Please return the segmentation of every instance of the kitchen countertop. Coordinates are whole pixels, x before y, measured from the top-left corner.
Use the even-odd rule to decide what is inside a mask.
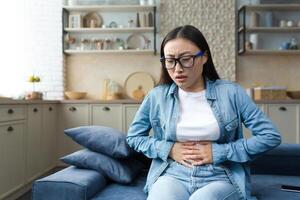
[[[23,100],[7,99],[0,99],[0,105],[5,104],[41,104],[58,103],[61,101],[57,100]]]
[[[58,102],[63,103],[80,103],[87,104],[85,103],[90,104],[139,104],[143,101],[139,101],[131,99],[127,99],[113,100],[90,100],[86,99],[80,100],[70,100],[66,99],[68,100],[61,100]]]
[[[62,100],[20,100],[4,99],[0,99],[0,105],[11,104],[46,104],[53,103],[72,104],[139,104],[143,101],[139,101],[131,99],[110,100],[93,100],[89,99],[75,100],[68,100],[70,99]],[[300,99],[288,99],[284,100],[256,100],[255,103],[260,104],[300,104]]]

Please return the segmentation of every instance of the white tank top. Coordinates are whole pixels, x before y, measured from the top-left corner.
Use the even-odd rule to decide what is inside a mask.
[[[205,90],[198,92],[187,92],[179,88],[179,101],[180,109],[179,118],[177,124],[176,133],[178,141],[201,141],[206,140],[213,141],[217,140],[220,136],[220,129],[217,121],[207,100],[205,96]]]

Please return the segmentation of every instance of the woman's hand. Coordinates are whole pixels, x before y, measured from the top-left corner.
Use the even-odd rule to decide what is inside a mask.
[[[184,159],[190,161],[192,165],[198,165],[209,164],[213,163],[212,152],[212,143],[208,141],[203,141],[199,142],[187,142],[183,143],[183,150],[182,154]]]
[[[203,142],[176,142],[173,146],[170,152],[170,157],[177,162],[183,164],[184,166],[191,167],[194,165],[201,165],[205,164],[212,163],[211,142],[205,142],[207,141]]]
[[[183,152],[188,149],[187,148],[185,144],[184,146],[185,143],[181,142],[175,142],[170,152],[169,157],[170,157],[177,162],[183,165],[188,167],[192,167],[193,166],[189,161],[185,160],[183,153]]]

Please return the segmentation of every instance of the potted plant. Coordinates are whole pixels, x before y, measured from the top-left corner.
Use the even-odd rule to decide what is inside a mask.
[[[40,77],[39,76],[31,75],[30,74],[28,81],[28,82],[32,83],[32,85],[33,89],[31,93],[27,94],[26,99],[42,99],[42,93],[40,92],[36,92],[35,89],[35,84],[41,81]]]

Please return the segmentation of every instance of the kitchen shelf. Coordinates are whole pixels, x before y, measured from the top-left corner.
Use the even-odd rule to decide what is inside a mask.
[[[148,6],[134,5],[91,5],[87,6],[83,5],[78,5],[76,6],[63,6],[63,10],[64,9],[70,12],[73,11],[79,11],[83,12],[90,11],[107,11],[111,12],[114,11],[118,12],[123,11],[153,11],[153,10],[155,6],[153,5],[154,6],[146,5]]]
[[[248,28],[240,27],[238,31],[239,32],[245,31],[251,33],[249,32],[254,32],[271,33],[285,33],[296,32],[300,32],[300,27],[283,27],[285,28],[281,27],[262,27]]]
[[[282,55],[295,55],[300,54],[300,50],[269,50],[257,49],[255,50],[248,50],[243,53],[246,55],[269,55],[273,54]]]
[[[63,29],[67,32],[72,33],[122,33],[145,32],[152,32],[154,31],[154,27],[138,27],[134,28],[67,28]]]
[[[270,45],[277,38],[278,41],[278,34],[282,34],[286,37],[289,36],[295,38],[300,35],[300,27],[292,26],[294,27],[280,27],[276,26],[270,27],[265,27],[261,26],[255,27],[249,27],[247,23],[246,17],[250,13],[257,12],[261,13],[266,12],[273,12],[284,11],[285,13],[289,12],[300,11],[300,4],[259,4],[255,5],[245,5],[241,6],[238,10],[238,14],[237,33],[238,34],[237,41],[237,53],[240,55],[244,54],[249,55],[260,55],[260,54],[264,55],[269,54],[286,55],[290,55],[299,54],[300,52],[299,50],[278,50],[278,48]],[[246,49],[246,41],[250,41],[246,39],[248,33],[267,34],[268,40],[269,43],[265,43],[265,46],[260,49]],[[265,16],[262,13],[261,17]],[[284,40],[281,42],[285,42]],[[274,34],[277,34],[276,36]],[[300,44],[297,45],[300,46]]]
[[[295,11],[300,10],[300,4],[259,4],[257,5],[242,5],[239,9],[239,10],[246,9],[248,11]]]
[[[147,53],[151,52],[155,54],[157,53],[156,45],[157,41],[156,12],[156,5],[147,5],[143,6],[139,5],[77,5],[75,6],[63,6],[62,13],[63,21],[62,26],[63,38],[63,53],[70,55],[76,54],[103,53]],[[100,26],[95,28],[87,27],[82,27],[82,24],[77,23],[77,26],[69,26],[70,15],[75,15],[80,19],[75,22],[82,22],[85,14],[94,12],[99,13],[108,12],[104,14],[108,15],[106,16],[113,15],[111,20],[119,24],[124,24],[124,19],[122,18],[118,19],[117,15],[124,16],[129,19],[133,19],[137,17],[137,13],[142,12],[144,18],[151,13],[152,21],[150,27],[143,25],[136,27],[130,27],[123,25],[124,29],[119,27],[115,28],[106,27],[108,28],[103,28]],[[145,37],[145,42],[147,46],[140,46],[140,50],[117,50],[120,49],[115,47],[109,46],[105,46],[107,40],[115,40],[112,38],[119,38],[125,42],[124,46],[126,47],[126,42],[132,35],[138,33]],[[93,47],[93,49],[86,51],[76,50],[70,46],[70,44],[65,39],[67,35],[76,39],[76,41],[82,41],[82,39],[96,39],[102,41],[104,41],[104,45]],[[108,18],[104,18],[103,24],[107,24]],[[125,15],[121,12],[126,12]],[[140,21],[142,16],[140,15]],[[109,33],[114,33],[113,35]]]
[[[64,51],[65,53],[70,55],[81,54],[112,54],[126,54],[130,53],[137,54],[153,54],[153,50],[148,50],[148,49],[146,50],[66,50]]]

